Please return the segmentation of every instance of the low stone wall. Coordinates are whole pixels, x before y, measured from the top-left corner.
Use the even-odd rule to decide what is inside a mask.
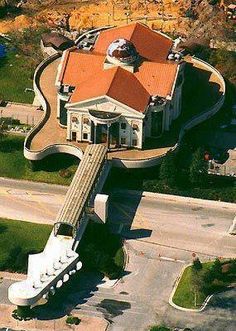
[[[65,153],[73,155],[81,159],[83,154],[80,148],[69,144],[55,144],[47,146],[42,150],[35,151],[30,149],[31,143],[36,134],[40,131],[47,121],[50,115],[50,106],[44,96],[42,90],[41,92],[39,81],[40,81],[40,77],[43,71],[46,67],[48,65],[55,60],[61,56],[59,54],[55,54],[42,61],[36,69],[34,76],[33,83],[34,90],[37,97],[44,111],[44,115],[40,122],[35,126],[32,129],[28,134],[25,140],[24,145],[24,156],[29,160],[35,161],[36,160],[40,160],[49,155],[59,153]]]

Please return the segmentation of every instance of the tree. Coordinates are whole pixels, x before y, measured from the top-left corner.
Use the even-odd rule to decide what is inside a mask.
[[[201,270],[202,268],[202,264],[198,257],[195,259],[194,259],[192,268],[196,270],[197,271]]]
[[[211,274],[213,279],[217,279],[217,280],[221,279],[222,275],[222,265],[219,259],[217,257],[214,262],[210,270]]]
[[[177,172],[174,155],[171,153],[169,154],[167,154],[163,161],[162,161],[160,169],[160,178],[163,182],[166,185],[170,187],[175,185],[176,182]]]
[[[190,165],[189,174],[189,179],[192,184],[198,185],[202,185],[206,179],[207,175],[207,171],[208,167],[207,161],[204,160],[204,153],[202,149],[203,148],[199,148],[193,153],[192,160]]]
[[[1,141],[4,137],[5,133],[4,121],[3,121],[1,122],[0,123],[0,139]]]

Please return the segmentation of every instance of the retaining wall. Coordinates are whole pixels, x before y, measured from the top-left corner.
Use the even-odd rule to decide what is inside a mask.
[[[49,64],[61,56],[58,54],[54,54],[41,62],[37,68],[36,68],[33,81],[34,92],[42,106],[44,113],[44,115],[40,122],[37,123],[31,130],[26,137],[24,144],[24,156],[28,159],[33,161],[40,160],[49,155],[57,153],[65,153],[73,155],[81,159],[83,154],[82,150],[75,146],[68,144],[54,144],[46,146],[43,150],[30,150],[31,143],[36,134],[40,131],[45,124],[49,118],[50,114],[50,106],[47,101],[42,92],[40,86],[40,77],[43,71]]]

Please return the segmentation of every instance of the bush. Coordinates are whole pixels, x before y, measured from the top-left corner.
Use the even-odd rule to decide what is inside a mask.
[[[81,321],[82,320],[77,317],[72,316],[68,316],[66,320],[67,325],[68,324],[70,324],[73,325],[71,324],[77,325],[81,322]]]
[[[84,234],[79,246],[80,258],[83,265],[84,269],[95,271],[99,271],[109,278],[112,279],[118,278],[123,270],[124,261],[124,257],[122,249],[122,241],[120,236],[111,233],[107,225],[100,224],[94,223],[89,223]]]
[[[63,178],[70,178],[72,174],[70,170],[68,169],[63,169],[59,170],[59,175]]]
[[[152,326],[150,329],[150,331],[171,331],[171,329],[167,327],[163,326]]]
[[[123,268],[124,262],[124,252],[122,247],[118,249],[115,255],[114,260],[115,265],[117,265],[119,267]]]
[[[174,186],[176,182],[177,173],[175,161],[175,157],[174,157],[173,153],[169,153],[164,159],[161,164],[160,171],[160,178],[166,186]]]
[[[219,0],[208,0],[208,3],[211,5],[215,5],[219,3]]]
[[[189,178],[191,183],[197,185],[201,185],[205,182],[207,174],[207,167],[208,169],[207,163],[204,159],[204,154],[202,148],[199,148],[193,153],[192,160],[189,171]]]
[[[200,258],[196,258],[193,262],[193,269],[197,270],[198,271],[202,269],[202,264],[200,260],[198,259]]]

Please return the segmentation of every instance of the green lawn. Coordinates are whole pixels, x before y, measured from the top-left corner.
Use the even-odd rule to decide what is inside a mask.
[[[178,305],[185,308],[197,309],[201,306],[208,295],[224,290],[227,286],[236,281],[236,277],[235,264],[234,265],[234,270],[229,270],[224,272],[220,272],[220,276],[218,277],[215,271],[211,276],[207,276],[214,266],[214,262],[202,263],[202,270],[198,271],[198,275],[199,279],[198,286],[194,285],[193,280],[193,274],[194,272],[192,266],[187,267],[184,272],[173,297],[173,302]],[[227,268],[233,262],[225,261],[221,263],[221,267],[223,271],[225,265]]]
[[[28,254],[31,252],[38,252],[42,251],[46,243],[53,226],[48,225],[44,225],[21,221],[4,219],[0,218],[0,270],[7,270],[13,272],[26,272],[27,266]]]
[[[0,142],[0,177],[8,177],[17,179],[21,179],[58,184],[65,185],[69,185],[77,168],[78,163],[78,159],[69,155],[63,154],[57,154],[47,157],[41,161],[36,161],[36,170],[32,171],[29,161],[24,158],[23,151],[24,137],[10,135],[3,138]],[[63,174],[63,169],[67,169],[67,173],[66,178]]]
[[[0,99],[3,99],[7,101],[10,101],[26,103],[32,103],[34,98],[34,92],[24,92],[25,88],[32,88],[32,73],[29,69],[25,64],[28,63],[29,59],[23,55],[17,55],[14,51],[9,51],[5,59],[0,59]]]

